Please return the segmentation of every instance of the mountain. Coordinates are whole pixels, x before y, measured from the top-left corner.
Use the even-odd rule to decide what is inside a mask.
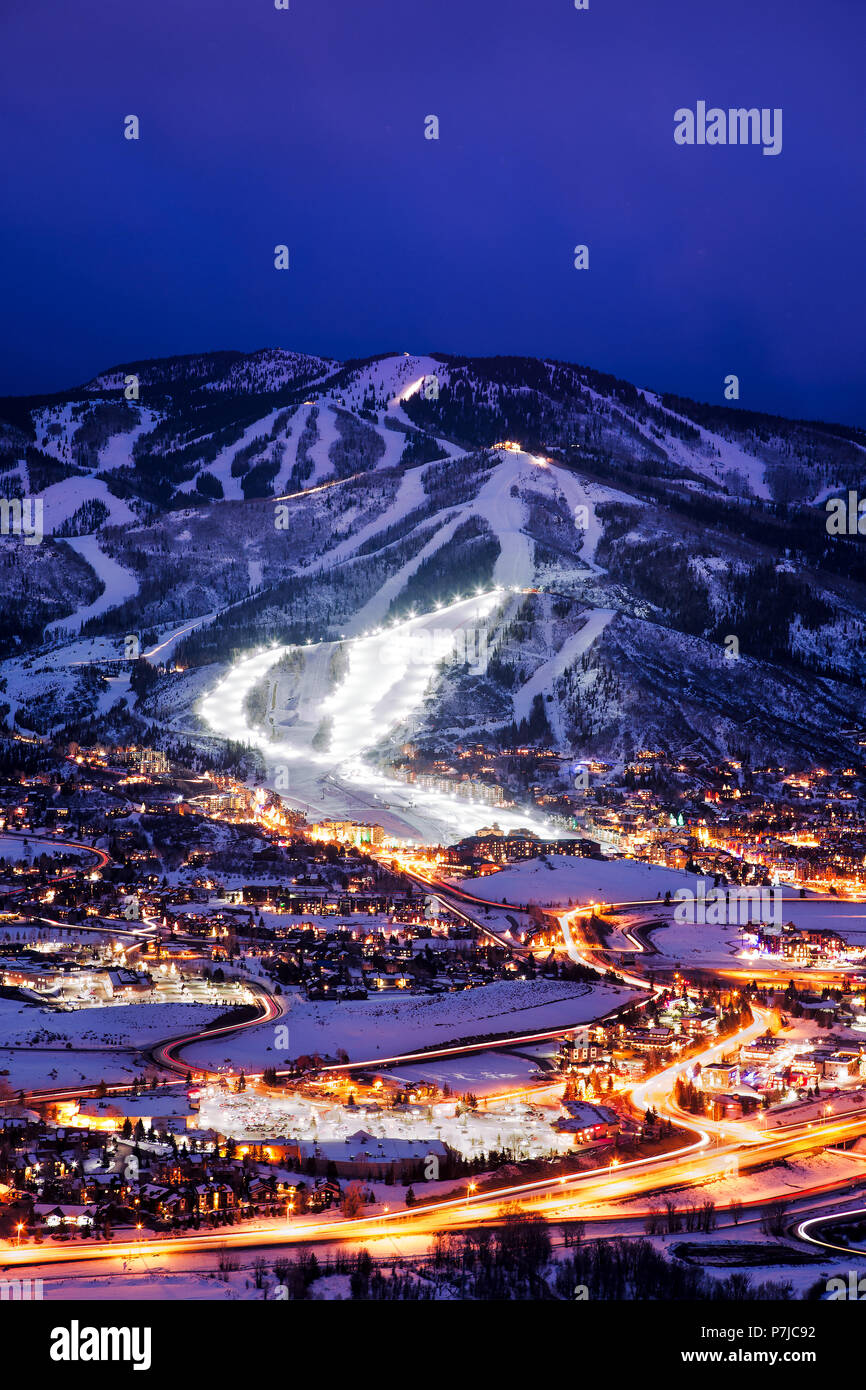
[[[198,702],[234,661],[260,647],[312,646],[244,695],[254,728],[304,727],[327,756],[329,728],[301,715],[340,688],[362,635],[396,622],[395,634],[438,610],[455,613],[479,589],[490,595],[483,619],[484,663],[452,652],[423,667],[425,679],[408,706],[386,696],[358,753],[392,764],[407,741],[433,758],[473,741],[497,754],[523,740],[563,755],[626,764],[645,748],[702,761],[807,766],[859,759],[866,714],[864,620],[866,569],[858,537],[827,534],[825,500],[861,483],[866,431],[699,403],[638,387],[580,365],[533,359],[390,354],[350,363],[272,349],[248,355],[229,351],[114,366],[79,388],[51,396],[0,400],[0,492],[41,501],[45,539],[29,546],[12,534],[1,538],[4,716],[25,731],[108,737],[172,736],[213,744]],[[138,637],[146,661],[124,664],[125,636]],[[137,399],[125,399],[130,376],[137,380]]]

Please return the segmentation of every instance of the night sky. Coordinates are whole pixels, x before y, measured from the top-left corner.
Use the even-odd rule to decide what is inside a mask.
[[[1,1],[3,216],[0,234],[1,394],[61,390],[116,362],[208,349],[280,346],[345,358],[393,350],[549,356],[584,363],[651,387],[721,402],[725,375],[739,375],[742,407],[865,424],[863,339],[866,311],[864,167],[866,4],[859,0],[592,0],[586,12],[565,0],[297,0],[284,13],[268,0]],[[760,147],[679,147],[673,139],[675,109],[707,105],[783,108],[783,152],[765,157]],[[572,268],[576,243],[590,246],[590,270]],[[273,269],[277,243],[290,246],[291,269]],[[139,141],[122,137],[127,114],[141,118]],[[440,139],[424,140],[424,117],[439,116]]]

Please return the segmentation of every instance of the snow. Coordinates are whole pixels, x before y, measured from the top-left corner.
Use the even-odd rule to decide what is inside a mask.
[[[699,431],[703,444],[713,451],[706,455],[675,436],[667,435],[664,446],[669,455],[693,471],[714,481],[730,483],[732,473],[744,475],[752,495],[765,500],[771,500],[771,493],[765,477],[765,466],[761,460],[715,432],[702,428],[694,421],[677,413],[664,405],[657,394],[644,389],[640,392],[648,403],[657,406],[675,419]],[[654,443],[658,442],[638,420],[632,420],[636,427]]]
[[[108,508],[109,516],[104,525],[127,525],[136,521],[135,515],[126,502],[113,495],[104,480],[90,477],[72,476],[49,486],[40,495],[43,502],[44,527],[46,534],[53,534],[85,501],[98,500]]]
[[[133,1049],[90,1049],[86,1051],[61,1049],[55,1050],[22,1048],[18,1050],[0,1047],[0,1074],[0,1081],[10,1085],[15,1092],[20,1088],[27,1090],[83,1085],[91,1086],[102,1080],[111,1083],[119,1083],[140,1075],[146,1061]]]
[[[100,1302],[106,1299],[138,1302],[143,1300],[236,1301],[240,1298],[262,1298],[262,1292],[249,1287],[251,1281],[236,1274],[231,1280],[189,1270],[183,1273],[175,1273],[176,1256],[171,1257],[172,1269],[160,1265],[158,1252],[145,1257],[134,1255],[122,1261],[122,1269],[115,1273],[88,1277],[72,1276],[47,1277],[41,1266],[35,1266],[35,1278],[42,1278],[45,1301],[67,1300]]]
[[[403,432],[383,427],[377,424],[374,428],[385,445],[385,451],[381,458],[376,465],[378,469],[383,470],[398,466],[404,449],[407,437]],[[443,448],[443,453],[447,452]]]
[[[60,630],[79,630],[85,622],[134,597],[138,592],[139,585],[136,577],[103,551],[95,534],[70,539],[65,542],[88,563],[104,586],[102,594],[90,604],[81,607],[71,614],[46,625],[46,634]]]
[[[673,894],[679,888],[697,889],[698,876],[682,871],[625,859],[603,860],[553,854],[543,859],[528,860],[485,877],[471,880],[472,893],[494,903],[504,899],[511,903],[552,907],[596,903],[654,902],[668,890]]]
[[[493,572],[493,583],[505,587],[522,587],[532,584],[534,577],[534,546],[523,530],[526,522],[526,507],[521,498],[511,496],[511,487],[536,485],[536,479],[529,474],[534,462],[529,454],[508,452],[467,510],[486,520],[499,541],[500,549]]]
[[[572,512],[576,516],[578,507],[586,508],[587,520],[583,530],[583,542],[580,558],[594,574],[601,574],[605,571],[594,561],[597,547],[603,535],[603,527],[597,516],[595,508],[597,503],[614,502],[643,509],[648,505],[641,500],[613,488],[603,486],[582,478],[553,464],[550,469],[555,484],[554,491],[559,491],[565,498]]]
[[[279,1096],[250,1085],[239,1095],[210,1084],[202,1091],[198,1121],[201,1126],[252,1144],[280,1140],[317,1144],[326,1155],[353,1153],[344,1147],[349,1142],[363,1152],[388,1161],[410,1146],[421,1159],[433,1144],[445,1144],[469,1158],[508,1148],[533,1159],[572,1150],[572,1136],[552,1128],[559,1115],[559,1095],[565,1082],[560,1075],[544,1092],[533,1095],[531,1104],[521,1093],[502,1096],[469,1113],[457,1114],[457,1099],[416,1101],[406,1110],[394,1110],[378,1102],[368,1103],[362,1098],[353,1106],[335,1104],[332,1098],[312,1099],[294,1092]]]
[[[296,992],[284,996],[286,1011],[281,1023],[289,1028],[289,1041],[285,1054],[274,1049],[274,1027],[268,1024],[247,1028],[228,1043],[223,1039],[197,1042],[182,1050],[182,1058],[192,1066],[214,1068],[223,1063],[228,1046],[234,1067],[243,1067],[248,1073],[283,1064],[287,1057],[318,1054],[334,1056],[343,1047],[352,1061],[379,1060],[429,1047],[440,1047],[464,1038],[519,1032],[528,1033],[567,1028],[598,1018],[636,995],[633,991],[612,985],[581,985],[555,980],[497,982],[440,996],[390,994],[361,1001],[344,1001],[326,1004],[307,1000]]]
[[[264,435],[269,436],[275,420],[280,411],[274,410],[249,426],[238,440],[221,451],[213,462],[203,462],[201,471],[205,471],[218,478],[222,485],[225,500],[243,500],[242,477],[231,477],[231,465],[236,453],[250,443],[258,436]],[[196,476],[179,485],[178,491],[188,493],[195,491]],[[250,466],[254,466],[260,459],[254,459]],[[263,459],[268,452],[267,448],[261,456]]]
[[[72,416],[73,402],[68,400],[63,406],[33,410],[32,416],[36,432],[37,441],[44,452],[62,462],[67,463],[71,462],[71,437],[78,427],[79,421]],[[61,435],[47,437],[44,444],[40,443],[44,433],[50,425],[61,426]]]
[[[314,471],[304,482],[303,487],[312,487],[334,476],[334,465],[329,455],[329,450],[340,437],[334,409],[320,403],[318,407],[318,415],[315,422],[318,433],[317,439],[308,451],[308,458],[314,462]]]
[[[327,551],[323,557],[312,568],[316,570],[329,569],[355,553],[369,539],[382,533],[425,503],[426,499],[423,482],[424,475],[429,465],[420,465],[406,471],[402,478],[396,495],[388,507],[368,523]]]
[[[755,968],[763,976],[776,970],[786,978],[791,974],[791,963],[780,957],[757,956],[744,955],[737,925],[691,924],[672,922],[653,929],[651,940],[656,951],[671,961],[705,968],[730,967],[734,955],[741,958],[743,969]],[[866,904],[841,901],[835,898],[783,896],[781,907],[782,920],[802,928],[829,929],[839,932],[854,946],[866,946]],[[660,904],[660,909],[665,912],[672,910]]]
[[[250,558],[247,562],[248,567],[249,585],[251,591],[261,588],[263,575],[263,561]]]
[[[535,695],[544,693],[551,690],[555,679],[584,654],[616,614],[613,609],[596,609],[585,615],[584,625],[567,640],[555,655],[536,669],[532,676],[513,696],[515,721],[528,718]],[[558,735],[561,743],[561,731],[554,730]]]
[[[124,433],[120,432],[113,434],[100,453],[98,472],[109,472],[121,468],[134,466],[132,452],[135,442],[154,427],[161,417],[159,413],[139,406],[140,422],[131,431]]]
[[[200,703],[200,715],[216,733],[260,747],[269,767],[289,766],[292,785],[284,800],[311,814],[335,816],[341,808],[334,794],[349,797],[349,813],[382,824],[390,833],[441,844],[446,836],[471,834],[490,820],[490,807],[425,788],[411,789],[417,811],[400,802],[401,792],[392,781],[362,761],[364,753],[386,733],[410,718],[423,699],[437,664],[459,631],[482,627],[503,596],[498,592],[464,600],[365,636],[346,639],[342,646],[348,659],[348,674],[335,690],[328,692],[326,672],[335,643],[301,648],[308,658],[297,701],[302,719],[273,739],[249,725],[244,709],[245,695],[290,648],[276,646],[240,660]],[[539,832],[550,833],[547,823],[529,811],[497,808],[497,819],[504,828],[535,824]],[[315,752],[310,743],[324,715],[333,718],[332,747],[326,752]],[[382,803],[399,803],[399,816]]]
[[[0,856],[10,860],[25,860],[32,863],[33,858],[44,853],[56,855],[65,855],[74,860],[87,860],[88,856],[87,851],[77,851],[71,850],[51,839],[32,834],[18,835],[5,834],[0,836]],[[6,931],[0,930],[0,953],[2,953],[2,944]]]
[[[341,390],[341,396],[347,406],[356,409],[362,406],[370,390],[374,393],[378,408],[384,407],[400,419],[401,415],[400,403],[417,393],[425,376],[435,375],[442,385],[451,378],[448,368],[432,356],[407,354],[393,355],[363,366]]]
[[[290,477],[296,462],[298,442],[310,412],[310,406],[303,406],[298,408],[290,418],[283,437],[286,447],[279,472],[273,480],[273,491],[276,498],[290,490]],[[305,482],[301,486],[305,489],[309,484]],[[296,484],[291,487],[296,491]]]
[[[387,580],[364,606],[357,613],[347,626],[347,632],[355,635],[384,620],[394,599],[400,595],[409,580],[427,559],[448,544],[464,519],[464,514],[459,512],[437,529],[428,542],[409,560]]]
[[[15,1000],[0,999],[0,1036],[8,1047],[38,1047],[33,1038],[51,1038],[43,1047],[65,1047],[68,1041],[75,1048],[98,1048],[103,1045],[128,1049],[146,1046],[170,1036],[199,1028],[226,1011],[228,999],[216,1004],[168,1002],[114,1002],[100,1006],[75,1009],[70,1012],[24,1005]]]
[[[525,1086],[540,1084],[537,1077],[538,1063],[525,1056],[506,1052],[485,1051],[477,1054],[453,1058],[441,1058],[430,1062],[396,1066],[388,1072],[393,1078],[409,1085],[429,1081],[440,1086],[447,1084],[455,1095],[471,1092],[479,1097]]]

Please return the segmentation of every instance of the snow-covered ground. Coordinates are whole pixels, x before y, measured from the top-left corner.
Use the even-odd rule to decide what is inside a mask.
[[[771,495],[765,476],[765,466],[762,460],[715,432],[702,428],[664,405],[657,394],[643,389],[642,394],[648,403],[662,409],[676,420],[698,430],[703,448],[699,449],[674,435],[668,434],[665,440],[665,448],[671,457],[694,472],[716,481],[729,483],[735,473],[745,480],[752,495],[768,501]],[[635,421],[636,426],[651,440],[653,436]]]
[[[146,1065],[146,1059],[133,1048],[73,1050],[20,1049],[16,1050],[0,1046],[0,1082],[10,1086],[13,1092],[19,1090],[45,1090],[53,1087],[92,1086],[102,1080],[115,1084],[125,1082],[141,1074]]]
[[[127,504],[113,494],[103,480],[93,477],[72,476],[49,486],[40,494],[43,502],[45,534],[53,534],[85,502],[94,500],[102,502],[110,513],[104,525],[125,525],[136,522],[135,515]]]
[[[134,462],[132,454],[134,445],[140,436],[149,432],[161,417],[159,413],[139,405],[140,422],[130,432],[113,434],[100,453],[99,462],[99,472],[109,472],[121,468],[133,467]]]
[[[587,614],[581,628],[569,638],[552,658],[539,666],[530,678],[514,695],[514,717],[517,722],[528,718],[534,697],[551,690],[555,679],[582,656],[597,638],[615,615],[615,611],[608,609],[594,609]]]
[[[31,862],[34,858],[43,854],[54,855],[62,855],[85,862],[89,857],[86,851],[71,850],[51,838],[28,834],[19,836],[10,834],[0,835],[0,856],[10,861],[19,861]],[[5,934],[0,930],[0,940]]]
[[[66,543],[88,563],[104,586],[101,595],[91,603],[76,610],[71,614],[46,625],[46,635],[58,630],[77,631],[89,619],[97,616],[135,596],[139,587],[137,578],[102,550],[96,535],[88,535],[69,539]]]
[[[221,1066],[230,1054],[233,1065],[252,1073],[302,1055],[334,1056],[343,1047],[353,1061],[380,1060],[426,1048],[444,1046],[461,1039],[562,1029],[600,1017],[636,995],[634,991],[612,985],[582,985],[552,980],[497,982],[440,996],[404,995],[396,991],[364,1001],[310,1002],[297,991],[283,997],[286,1011],[278,1026],[288,1029],[288,1045],[277,1049],[277,1031],[272,1023],[249,1028],[229,1040],[219,1039],[198,1042],[183,1050],[183,1061],[211,1070]]]
[[[65,1047],[69,1041],[73,1047],[97,1047],[101,1045],[139,1047],[173,1035],[201,1028],[227,1010],[229,999],[216,1004],[168,1002],[152,1003],[118,1003],[66,1012],[23,1005],[14,1000],[0,999],[0,1037],[7,1046],[48,1047]]]
[[[666,892],[684,888],[697,891],[698,876],[681,871],[624,859],[603,861],[575,856],[551,855],[544,859],[528,860],[467,884],[475,895],[491,901],[552,907],[596,903],[654,902]]]
[[[447,1084],[455,1095],[470,1092],[480,1097],[522,1087],[541,1084],[537,1075],[538,1061],[523,1053],[521,1048],[521,1054],[495,1051],[487,1051],[456,1058],[440,1058],[427,1063],[400,1065],[390,1070],[390,1075],[407,1084],[418,1084],[426,1080],[440,1086]]]
[[[231,477],[231,466],[236,453],[251,443],[257,436],[269,435],[279,411],[274,410],[248,427],[237,441],[222,450],[213,462],[204,466],[202,471],[206,471],[218,479],[222,486],[224,498],[228,500],[243,500],[242,477]],[[195,487],[197,476],[179,485],[178,492],[193,492]]]
[[[710,923],[686,924],[672,920],[665,925],[654,927],[651,938],[654,949],[671,962],[707,968],[730,967],[735,956],[746,970],[753,966],[763,974],[775,970],[787,977],[791,970],[791,963],[785,959],[750,953],[749,947],[742,942],[737,924],[719,925]],[[866,947],[866,904],[840,901],[835,898],[783,896],[780,905],[780,914],[784,923],[792,922],[799,928],[835,930],[854,946]],[[815,968],[821,969],[820,961]]]
[[[561,1077],[557,1094],[551,1087],[542,1106],[515,1096],[491,1102],[470,1113],[458,1113],[458,1096],[442,1101],[418,1103],[403,1111],[361,1102],[353,1106],[314,1100],[295,1094],[274,1095],[249,1086],[240,1094],[209,1085],[202,1094],[198,1119],[200,1126],[242,1141],[260,1143],[283,1138],[305,1142],[334,1143],[347,1142],[361,1131],[375,1139],[427,1142],[440,1140],[467,1158],[508,1149],[527,1159],[569,1152],[573,1147],[573,1135],[554,1131],[553,1124],[560,1114],[558,1099],[563,1086]],[[375,1155],[377,1145],[370,1143],[369,1150]]]
[[[136,1051],[168,1037],[199,1029],[226,1011],[227,1004],[143,1003],[116,1004],[67,1012],[21,1004],[17,1000],[0,999],[0,1073],[0,1079],[15,1090],[98,1081],[121,1081],[141,1072],[143,1061]]]

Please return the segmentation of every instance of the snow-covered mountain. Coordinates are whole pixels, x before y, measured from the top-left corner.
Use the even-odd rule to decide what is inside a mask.
[[[14,535],[0,538],[6,717],[40,733],[79,727],[89,716],[128,732],[142,721],[193,737],[206,731],[198,701],[234,663],[260,648],[312,648],[267,677],[268,665],[244,689],[250,708],[230,722],[238,738],[300,724],[327,751],[328,735],[309,711],[351,677],[356,644],[444,613],[436,632],[468,627],[460,604],[484,590],[483,661],[468,659],[464,638],[429,660],[409,707],[382,689],[375,739],[352,751],[385,756],[407,738],[434,752],[471,739],[497,749],[528,738],[565,753],[627,760],[645,746],[714,758],[844,759],[856,749],[864,721],[864,564],[857,537],[828,536],[823,498],[860,483],[866,432],[837,425],[792,421],[660,394],[572,364],[529,359],[396,354],[348,363],[274,349],[249,355],[227,352],[115,366],[76,390],[48,397],[0,401],[0,490],[42,502],[45,540],[27,547]],[[170,657],[186,671],[156,678],[122,666],[123,637],[137,635],[152,670]],[[84,663],[118,658],[111,688]],[[129,377],[136,377],[137,399],[124,396]]]

